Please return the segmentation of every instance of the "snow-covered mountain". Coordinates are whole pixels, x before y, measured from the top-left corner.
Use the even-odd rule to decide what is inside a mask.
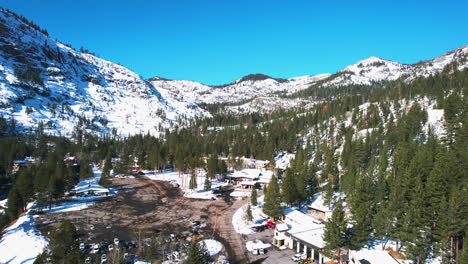
[[[116,129],[117,133],[125,135],[149,132],[156,135],[162,129],[181,123],[192,118],[210,115],[195,104],[171,97],[169,93],[160,93],[154,86],[132,71],[122,66],[84,52],[79,52],[68,46],[49,37],[47,33],[25,19],[5,9],[0,9],[0,113],[4,116],[13,116],[23,127],[33,127],[42,121],[47,129],[53,132],[58,130],[63,134],[70,134],[75,126],[79,125],[87,129],[105,133]]]
[[[468,67],[468,45],[466,45],[430,60],[414,64],[403,64],[375,57],[370,57],[348,66],[327,78],[323,83],[324,86],[337,85],[364,84],[371,84],[372,82],[389,81],[395,80],[401,78],[409,80],[422,76],[426,77],[442,71],[447,65],[453,62],[457,63],[456,67],[460,70],[464,68]]]
[[[261,74],[252,74],[241,78],[229,84],[217,86],[212,86],[206,85],[192,81],[176,80],[170,80],[158,77],[147,80],[154,85],[157,89],[166,90],[170,92],[177,98],[196,103],[204,103],[208,104],[219,103],[236,103],[246,101],[258,97],[271,95],[279,93],[290,94],[305,89],[311,85],[330,76],[330,74],[323,74],[312,76],[304,76],[287,79],[280,79]]]
[[[312,76],[305,76],[288,79],[278,79],[262,74],[254,74],[243,77],[229,84],[218,86],[210,86],[192,81],[172,80],[156,77],[148,80],[159,90],[164,90],[176,98],[196,103],[204,103],[208,104],[219,103],[228,103],[236,105],[225,107],[230,112],[239,113],[257,111],[270,111],[280,108],[288,108],[307,105],[312,102],[306,102],[302,99],[284,99],[281,95],[289,95],[315,85],[324,87],[357,84],[367,85],[375,82],[390,81],[400,78],[411,80],[420,76],[428,76],[442,71],[444,67],[453,62],[457,62],[456,68],[461,69],[468,67],[468,45],[462,47],[430,60],[414,64],[403,64],[374,57],[364,59],[346,67],[334,74],[323,74]]]

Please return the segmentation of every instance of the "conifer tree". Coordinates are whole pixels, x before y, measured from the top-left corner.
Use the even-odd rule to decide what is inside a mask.
[[[351,246],[355,249],[359,249],[368,243],[369,236],[372,230],[372,219],[374,211],[373,191],[374,187],[372,183],[371,175],[362,175],[357,183],[356,188],[351,197],[350,202],[351,210],[352,214],[353,234],[351,238]]]
[[[268,185],[268,190],[266,194],[265,193],[265,198],[263,208],[263,212],[267,215],[273,218],[278,218],[282,216],[283,214],[283,209],[281,205],[281,199],[279,187],[276,176],[273,176]]]
[[[252,222],[253,217],[251,207],[249,203],[246,210],[246,212],[245,219],[250,222],[251,220]]]
[[[30,202],[33,197],[34,191],[33,187],[34,176],[31,169],[21,169],[17,174],[16,184],[17,190],[19,193],[25,205],[29,202]],[[24,211],[27,208],[23,208]]]
[[[211,188],[211,180],[208,174],[207,174],[205,178],[204,186],[204,190],[207,191],[209,191]]]
[[[251,197],[251,203],[253,206],[257,206],[258,202],[257,201],[257,191],[255,187],[255,185],[252,190]]]
[[[196,173],[191,173],[189,184],[189,188],[192,190],[197,189],[198,185],[197,187],[197,180],[195,174]]]
[[[291,205],[297,201],[297,195],[294,177],[295,176],[292,168],[288,168],[285,173],[281,186],[281,193],[282,201],[291,206]]]
[[[334,210],[332,216],[325,224],[325,230],[323,239],[326,243],[325,248],[325,253],[330,257],[335,257],[341,264],[341,254],[342,250],[348,247],[349,243],[349,233],[347,227],[347,222],[345,218],[344,211],[342,204],[342,201],[338,201]]]
[[[7,206],[7,211],[6,211],[10,218],[11,219],[16,219],[19,214],[22,213],[24,208],[25,208],[25,204],[16,186],[13,186],[10,190],[8,195]]]
[[[208,264],[210,259],[207,253],[205,248],[199,245],[197,242],[193,241],[189,250],[187,258],[186,263],[197,264]]]

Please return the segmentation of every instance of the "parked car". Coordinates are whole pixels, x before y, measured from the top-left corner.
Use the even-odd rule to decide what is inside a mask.
[[[200,221],[196,221],[194,220],[192,221],[191,222],[192,226],[196,226],[200,225]]]
[[[98,254],[100,250],[100,248],[99,244],[93,244],[91,252],[93,254]]]
[[[119,245],[119,241],[120,242],[118,238],[114,238],[114,243],[116,246]]]
[[[306,258],[303,254],[295,254],[291,259],[292,261],[297,262],[302,260]]]
[[[91,262],[91,257],[86,257],[85,262],[85,264],[90,264]]]
[[[266,228],[267,230],[267,226],[265,225],[257,225],[259,226],[255,226],[251,227],[252,230],[256,232],[261,232],[265,230]]]
[[[273,221],[269,220],[266,224],[267,227],[270,228],[275,228],[276,226],[276,225]]]
[[[111,251],[115,250],[114,249],[114,245],[113,244],[109,244],[108,246],[108,250]]]
[[[104,253],[101,257],[101,263],[103,263],[107,262],[107,255],[105,254]]]
[[[85,249],[85,244],[84,243],[80,243],[79,248],[80,251],[84,251]]]

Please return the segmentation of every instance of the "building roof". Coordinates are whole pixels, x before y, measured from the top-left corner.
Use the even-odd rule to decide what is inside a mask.
[[[92,179],[90,179],[81,182],[75,186],[74,190],[76,193],[80,193],[92,191],[97,192],[109,192],[109,189],[101,186],[96,182],[92,181]]]
[[[318,193],[314,195],[314,199],[312,203],[306,206],[309,208],[310,208],[324,212],[332,212],[334,207],[334,205],[329,206],[327,205],[326,204],[324,198],[323,193]]]
[[[231,174],[229,176],[233,178],[248,178],[253,179],[258,178],[260,174],[260,170],[254,169],[243,169],[245,170],[235,171]]]
[[[285,223],[281,223],[277,225],[276,224],[276,229],[281,232],[289,230],[289,226]]]
[[[323,235],[325,230],[325,225],[318,220],[297,210],[286,208],[285,211],[285,223],[289,225],[290,227],[287,233],[296,238],[317,248],[322,248],[326,245],[323,239]]]
[[[383,250],[373,249],[369,249],[363,248],[362,250],[356,251],[351,250],[350,253],[350,258],[352,258],[356,261],[359,261],[360,263],[381,264],[398,264],[399,262],[389,255],[389,253]]]

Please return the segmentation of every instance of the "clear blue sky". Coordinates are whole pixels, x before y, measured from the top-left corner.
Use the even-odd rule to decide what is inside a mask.
[[[374,1],[268,0],[264,1],[246,0],[212,0],[202,1],[172,0],[160,1],[82,0],[78,1],[60,0],[3,0],[1,5],[25,16],[49,31],[51,36],[76,48],[83,46],[104,58],[124,65],[146,78],[156,76],[177,79],[193,80],[209,84],[223,84],[250,73],[262,73],[282,78],[323,73],[333,73],[345,66],[370,56],[375,56],[404,63],[413,63],[431,58],[468,43],[468,1],[395,0],[391,1]]]

